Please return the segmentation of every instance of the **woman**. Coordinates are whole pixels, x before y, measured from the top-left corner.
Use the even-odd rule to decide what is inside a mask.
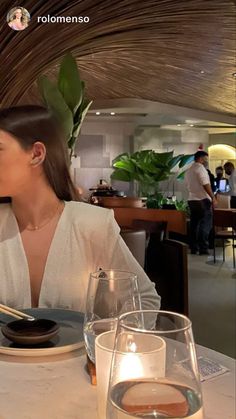
[[[22,9],[20,8],[16,8],[15,12],[14,10],[13,20],[11,20],[8,24],[12,29],[18,31],[23,30],[28,26],[28,22],[26,20],[25,22],[25,17],[23,17]]]
[[[34,307],[57,307],[84,311],[89,273],[97,270],[101,267],[126,270],[137,273],[142,300],[144,308],[159,308],[160,300],[152,284],[132,255],[119,235],[119,228],[114,219],[113,211],[100,208],[84,203],[76,202],[77,194],[69,174],[66,144],[57,123],[45,108],[37,106],[22,106],[0,110],[0,196],[11,196],[11,203],[0,205],[0,303],[19,308]]]

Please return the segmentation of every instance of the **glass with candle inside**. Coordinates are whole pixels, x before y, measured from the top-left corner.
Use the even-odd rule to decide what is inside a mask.
[[[123,313],[141,309],[140,294],[139,294],[137,277],[135,273],[116,270],[100,270],[91,274],[87,294],[86,308],[84,322],[84,337],[87,354],[91,362],[95,365],[95,338],[100,334],[107,331],[115,329],[118,317]]]
[[[121,315],[117,325],[110,375],[106,419],[132,419],[136,418],[163,419],[169,418],[176,419],[204,419],[201,389],[194,342],[190,320],[183,315],[171,312],[152,310],[141,310]]]

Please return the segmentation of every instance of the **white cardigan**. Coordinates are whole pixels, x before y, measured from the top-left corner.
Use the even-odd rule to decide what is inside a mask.
[[[153,284],[146,275],[131,253],[119,234],[119,228],[114,218],[113,211],[78,202],[65,202],[65,206],[57,226],[50,248],[43,277],[39,299],[39,307],[60,308],[78,310],[84,312],[89,275],[100,268],[125,270],[137,273],[143,309],[160,308],[160,298],[157,294]],[[17,223],[10,204],[0,204],[0,303],[19,308],[31,308],[31,296],[29,272],[27,261]]]

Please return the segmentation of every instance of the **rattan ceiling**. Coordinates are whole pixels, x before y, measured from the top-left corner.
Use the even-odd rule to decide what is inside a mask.
[[[47,1],[43,0],[7,1],[2,0],[0,4],[1,61],[0,72],[0,99],[2,105],[38,102],[39,98],[35,81],[38,75],[42,73],[54,74],[61,57],[69,50],[76,56],[83,78],[86,82],[88,96],[93,99],[140,98],[219,113],[235,114],[235,86],[236,78],[232,75],[235,71],[235,51],[236,9],[234,1],[224,0],[75,0]],[[32,19],[28,28],[23,31],[17,32],[9,28],[6,22],[6,14],[12,6],[24,6],[31,14]],[[35,17],[49,14],[53,16],[89,16],[91,22],[86,24],[72,23],[52,23],[38,24]]]

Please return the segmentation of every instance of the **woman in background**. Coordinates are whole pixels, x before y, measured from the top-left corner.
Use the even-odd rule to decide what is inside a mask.
[[[119,228],[114,219],[112,211],[76,201],[78,196],[69,173],[66,143],[61,134],[61,129],[47,110],[41,107],[28,105],[0,110],[0,196],[11,196],[11,203],[0,204],[0,303],[19,308],[36,307],[48,307],[72,309],[84,312],[89,274],[101,268],[126,270],[137,273],[143,308],[160,308],[160,299],[152,283],[132,255],[119,234]]]

